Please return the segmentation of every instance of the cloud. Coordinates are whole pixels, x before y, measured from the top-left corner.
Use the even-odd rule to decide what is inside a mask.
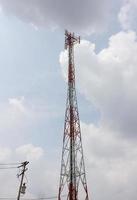
[[[137,67],[137,55],[136,57],[137,48],[136,33],[132,31],[127,32],[120,32],[110,37],[108,47],[102,50],[96,54],[95,45],[88,41],[82,41],[80,45],[76,47],[75,55],[76,61],[77,84],[78,88],[83,95],[92,103],[93,103],[96,108],[100,110],[101,116],[100,124],[116,132],[123,136],[127,136],[130,138],[135,138],[137,135],[137,125],[136,121],[137,117]],[[66,68],[67,62],[66,55],[67,51],[61,53],[60,58],[60,62],[62,66],[63,73]]]
[[[4,102],[1,101],[0,104],[0,129],[1,145],[5,145],[9,144],[11,148],[11,146],[15,146],[19,143],[21,142],[22,143],[25,137],[28,133],[28,130],[26,129],[29,125],[30,122],[33,123],[35,117],[34,113],[28,104],[24,97],[13,97],[15,98],[10,98],[8,99]]]
[[[0,162],[3,162],[8,159],[11,155],[11,150],[8,148],[2,148],[1,146],[0,151]]]
[[[122,27],[124,30],[133,29],[137,30],[136,22],[137,14],[137,1],[135,0],[125,0],[123,6],[122,6],[118,15],[118,18],[120,22]]]
[[[137,153],[137,146],[135,142],[121,138],[115,136],[112,131],[108,131],[103,127],[96,127],[92,124],[88,124],[82,123],[82,130],[83,142],[85,157],[87,173],[89,193],[93,199],[104,200],[104,199],[119,200],[123,199],[128,200],[130,199],[133,200],[136,198],[136,186],[137,182],[135,177],[137,176],[136,168],[137,166],[137,159],[136,161]]]
[[[1,146],[2,144],[4,145],[10,143],[10,145],[14,144],[14,146],[17,142],[17,138],[20,138],[21,141],[24,136],[19,133],[21,133],[23,128],[23,124],[26,123],[26,115],[27,111],[25,106],[21,99],[19,98],[10,98],[5,102],[0,102],[0,130],[1,142]]]
[[[16,150],[16,153],[22,155],[22,157],[25,157],[25,159],[30,160],[36,161],[40,159],[43,155],[43,153],[44,153],[42,148],[40,147],[36,147],[31,144],[26,144],[28,145],[24,145],[20,147],[19,146]]]
[[[23,113],[25,113],[25,109],[26,111],[24,104],[23,106],[24,101],[24,97],[20,97],[22,98],[9,98],[9,104],[14,108],[19,111]]]
[[[49,122],[52,119],[56,119],[61,116],[60,112],[55,111],[52,107],[48,105],[48,102],[46,102],[41,99],[37,101],[33,99],[25,98],[26,97],[14,96],[16,97],[11,97],[4,101],[0,101],[0,129],[1,145],[9,145],[9,147],[13,146],[14,147],[25,143],[29,140],[32,140],[38,136],[39,132],[44,132],[46,126],[50,127]],[[42,135],[42,137],[38,138],[39,142],[43,140],[43,138],[47,137],[48,139],[48,131],[47,134]]]
[[[39,27],[40,26],[50,27],[54,28],[59,27],[71,30],[76,31],[87,33],[91,33],[105,28],[104,27],[108,22],[109,17],[110,13],[110,7],[112,6],[113,2],[113,1],[106,0],[102,0],[101,3],[99,0],[93,1],[95,0],[87,0],[85,1],[81,0],[77,0],[73,1],[73,0],[68,1],[60,0],[61,1],[55,0],[40,0],[42,1],[36,0],[11,0],[0,0],[0,4],[2,8],[2,9],[5,13],[12,14],[29,23]]]

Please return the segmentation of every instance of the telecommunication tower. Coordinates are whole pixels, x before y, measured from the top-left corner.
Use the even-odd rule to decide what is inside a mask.
[[[65,49],[68,49],[68,86],[67,101],[65,117],[64,133],[63,142],[62,159],[61,164],[60,183],[59,187],[58,200],[60,200],[64,199],[63,195],[65,194],[67,195],[66,199],[69,200],[89,200],[88,193],[86,178],[84,161],[82,143],[79,116],[77,102],[75,84],[75,76],[74,55],[74,46],[76,43],[80,43],[80,37],[76,37],[74,34],[67,31],[65,31]]]

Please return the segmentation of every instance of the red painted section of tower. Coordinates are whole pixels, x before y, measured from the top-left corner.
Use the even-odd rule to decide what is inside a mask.
[[[69,31],[65,31],[65,49],[68,49],[68,85],[67,104],[65,116],[64,134],[63,141],[62,159],[61,164],[60,184],[59,189],[58,200],[60,200],[64,199],[63,194],[67,195],[67,200],[89,200],[86,179],[84,160],[81,135],[80,124],[78,109],[77,102],[75,84],[75,77],[74,56],[74,46],[76,43],[80,43],[80,37],[75,37],[74,32],[73,34],[68,32]]]

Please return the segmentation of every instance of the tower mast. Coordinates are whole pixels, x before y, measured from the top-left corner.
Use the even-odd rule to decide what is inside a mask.
[[[64,134],[63,141],[62,160],[61,165],[60,184],[59,189],[58,200],[61,200],[64,193],[67,194],[67,200],[88,200],[88,193],[86,179],[85,168],[83,154],[81,135],[80,124],[78,109],[77,102],[75,84],[75,76],[74,55],[74,46],[76,43],[80,43],[80,37],[76,37],[74,34],[67,31],[65,31],[65,49],[68,49],[68,85],[67,104],[65,116]]]

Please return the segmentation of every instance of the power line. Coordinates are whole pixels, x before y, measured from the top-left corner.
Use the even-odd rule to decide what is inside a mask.
[[[16,169],[22,167],[23,165],[22,164],[24,163],[0,163],[0,170],[7,169]]]
[[[46,200],[51,199],[57,199],[57,196],[52,196],[54,197],[50,197],[40,198],[36,198],[30,199],[24,198],[21,200],[43,200],[48,199]]]
[[[0,165],[19,165],[23,163],[21,163],[0,163]]]
[[[19,162],[21,163],[17,162],[19,163],[0,163],[0,170],[7,169],[15,169],[19,168],[23,166],[23,163]]]
[[[9,199],[15,199],[17,198],[12,198],[8,197],[10,198],[5,197],[1,197],[0,199],[6,199],[4,200]]]
[[[17,169],[19,167],[0,167],[0,170],[7,169]]]
[[[35,198],[22,198],[22,200],[45,200],[48,199],[46,200],[51,199],[56,199],[59,197],[57,196],[52,196],[50,197]],[[15,197],[16,198],[11,197],[13,198],[7,197],[0,197],[0,200],[9,200],[13,199],[13,200],[17,198]],[[60,197],[65,197],[68,195],[63,195]]]

